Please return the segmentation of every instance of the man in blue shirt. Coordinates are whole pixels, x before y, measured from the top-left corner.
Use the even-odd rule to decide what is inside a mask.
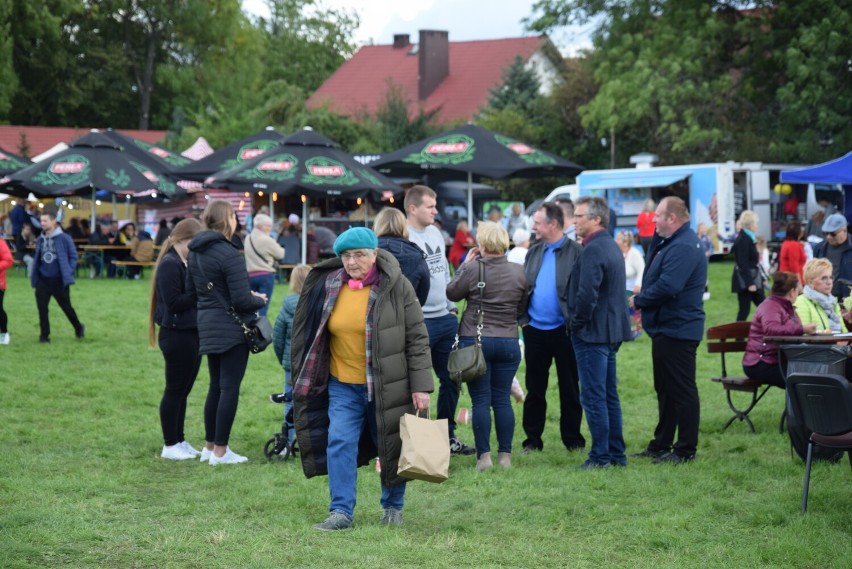
[[[78,258],[73,240],[59,227],[54,213],[43,213],[40,221],[43,232],[37,242],[31,277],[31,283],[34,288],[39,315],[40,333],[39,342],[50,343],[50,326],[48,308],[51,297],[55,298],[57,302],[74,328],[77,338],[84,338],[85,327],[79,320],[70,300],[70,285],[75,282],[74,276]]]
[[[575,242],[563,234],[563,209],[555,203],[546,201],[534,214],[532,228],[538,239],[530,248],[525,260],[524,269],[531,291],[527,315],[521,319],[524,332],[527,394],[523,411],[523,427],[527,437],[523,443],[524,453],[543,449],[543,436],[547,406],[546,395],[551,364],[556,363],[560,402],[560,429],[562,441],[568,450],[584,449],[586,441],[580,431],[582,418],[576,360],[567,324],[570,319],[567,307],[568,281],[572,270],[583,249]]]

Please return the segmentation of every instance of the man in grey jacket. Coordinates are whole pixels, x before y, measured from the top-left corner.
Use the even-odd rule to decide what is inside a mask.
[[[526,436],[522,444],[525,453],[543,449],[542,437],[546,420],[547,403],[546,398],[550,368],[555,359],[560,401],[560,429],[562,442],[569,451],[583,449],[586,441],[580,431],[582,418],[576,360],[567,324],[570,320],[567,306],[568,280],[583,248],[563,234],[563,209],[554,202],[545,202],[533,215],[533,228],[538,240],[528,251],[524,266],[528,284],[531,288],[527,316],[522,319],[525,347],[527,397],[523,409],[523,426]]]
[[[446,245],[440,232],[433,224],[436,213],[436,193],[426,186],[418,185],[408,189],[404,201],[410,240],[424,251],[430,275],[430,287],[426,302],[422,307],[428,334],[434,372],[439,378],[439,391],[437,405],[437,419],[448,419],[450,449],[453,454],[471,455],[476,449],[463,443],[455,434],[455,414],[459,397],[459,387],[450,377],[447,369],[448,359],[458,328],[457,310],[454,304],[446,298],[446,287],[450,280],[449,266],[446,254]]]

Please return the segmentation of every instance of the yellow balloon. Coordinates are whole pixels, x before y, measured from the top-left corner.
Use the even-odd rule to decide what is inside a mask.
[[[790,195],[792,192],[792,188],[790,184],[783,184],[781,190],[782,188],[782,193],[785,195]]]
[[[782,193],[781,184],[776,184],[773,189],[775,193],[781,194]]]

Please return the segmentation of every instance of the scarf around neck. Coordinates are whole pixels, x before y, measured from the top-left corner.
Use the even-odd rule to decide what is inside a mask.
[[[842,331],[840,318],[835,310],[835,307],[837,302],[834,296],[821,293],[806,284],[803,293],[805,298],[819,305],[823,310],[829,321],[829,327],[833,333],[839,333]]]

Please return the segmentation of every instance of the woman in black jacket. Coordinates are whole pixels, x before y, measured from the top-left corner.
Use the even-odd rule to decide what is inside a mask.
[[[408,232],[406,218],[399,210],[390,207],[386,207],[377,214],[374,223],[374,230],[378,238],[378,247],[391,253],[398,261],[402,274],[406,276],[412,285],[421,306],[426,302],[430,288],[430,275],[424,252],[415,244],[408,240]]]
[[[739,308],[736,320],[741,321],[747,320],[752,301],[758,307],[765,298],[763,282],[759,266],[760,257],[756,247],[756,234],[758,219],[757,215],[749,210],[744,210],[741,214],[739,220],[741,228],[731,250],[733,254],[735,264],[732,276],[732,292],[737,293]]]
[[[188,284],[194,288],[197,298],[200,353],[208,356],[210,383],[204,411],[206,445],[201,454],[201,461],[209,460],[210,465],[243,463],[249,459],[230,450],[228,444],[231,429],[236,413],[240,387],[247,366],[249,351],[241,326],[229,311],[231,307],[238,318],[244,321],[266,304],[266,295],[251,291],[244,258],[231,239],[238,224],[232,205],[225,200],[212,200],[204,211],[203,220],[207,230],[198,233],[189,244]]]
[[[200,453],[184,439],[184,422],[188,395],[192,388],[200,366],[199,343],[196,316],[196,296],[194,290],[186,288],[186,262],[190,240],[203,229],[201,223],[194,219],[185,219],[174,228],[174,233],[165,240],[156,264],[152,281],[149,321],[149,344],[155,346],[155,323],[160,326],[158,344],[165,361],[165,388],[160,404],[160,418],[164,441],[161,458],[176,460],[193,459]]]

